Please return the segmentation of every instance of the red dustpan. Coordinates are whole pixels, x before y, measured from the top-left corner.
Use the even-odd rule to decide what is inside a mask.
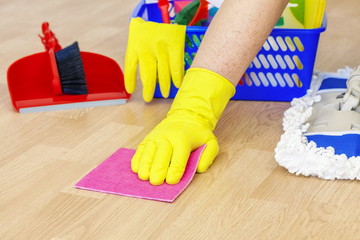
[[[21,113],[66,109],[124,104],[130,96],[125,90],[123,74],[118,64],[112,59],[98,54],[87,52],[81,52],[81,53],[88,91],[88,94],[84,95],[55,94],[50,59],[47,52],[41,52],[19,59],[10,66],[7,73],[8,86],[12,102],[15,109]]]

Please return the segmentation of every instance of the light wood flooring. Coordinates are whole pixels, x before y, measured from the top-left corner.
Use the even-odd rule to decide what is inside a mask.
[[[208,172],[197,176],[181,196],[172,204],[97,193],[73,189],[73,185],[87,173],[120,147],[135,148],[140,141],[165,115],[171,104],[171,100],[157,99],[148,105],[142,101],[141,92],[137,91],[126,105],[86,109],[27,114],[19,114],[12,109],[6,83],[6,70],[11,63],[22,57],[44,50],[37,36],[42,21],[49,21],[63,46],[78,40],[82,50],[103,54],[116,60],[122,67],[125,53],[129,18],[137,1],[114,0],[95,1],[91,0],[31,0],[0,0],[0,239],[30,240],[141,239],[360,239],[360,181],[326,181],[311,177],[294,176],[275,162],[273,151],[282,133],[282,114],[290,105],[286,102],[267,102],[233,101],[229,104],[215,132],[220,142],[221,152]],[[360,64],[360,2],[356,0],[329,0],[327,8],[328,29],[321,37],[315,69],[323,71],[334,71],[345,66],[355,67]]]

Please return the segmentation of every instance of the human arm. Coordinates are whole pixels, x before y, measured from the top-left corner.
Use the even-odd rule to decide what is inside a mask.
[[[196,56],[191,67],[198,68],[204,68],[215,72],[224,77],[236,86],[244,73],[260,49],[281,15],[289,0],[225,0],[218,11],[210,25],[202,41]]]
[[[212,163],[219,151],[218,143],[213,131],[227,103],[234,93],[234,87],[257,53],[279,18],[288,1],[282,0],[254,0],[250,1],[242,0],[225,0],[210,26],[201,44],[192,66],[186,75],[167,117],[148,134],[138,148],[132,160],[132,169],[143,180],[150,180],[150,183],[156,185],[161,184],[165,179],[168,184],[175,184],[180,181],[186,166],[189,153],[204,144],[207,145],[200,159],[197,172],[205,172]]]

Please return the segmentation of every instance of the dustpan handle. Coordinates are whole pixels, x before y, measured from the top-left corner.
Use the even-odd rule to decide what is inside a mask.
[[[53,92],[55,96],[61,95],[63,94],[62,89],[62,87],[58,70],[55,54],[55,52],[60,50],[62,49],[58,42],[58,39],[56,38],[54,33],[50,30],[48,22],[44,22],[42,25],[42,31],[44,36],[39,35],[40,38],[49,56],[50,65],[52,74],[52,84]]]
[[[58,40],[53,32],[50,30],[48,22],[44,22],[42,25],[42,31],[44,36],[39,35],[40,38],[47,52],[49,49],[53,49],[54,51],[55,52],[61,50],[62,48],[59,43]]]

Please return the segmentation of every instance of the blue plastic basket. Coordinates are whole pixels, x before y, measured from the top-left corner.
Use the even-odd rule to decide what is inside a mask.
[[[295,97],[300,97],[306,94],[306,90],[310,87],[316,55],[320,34],[326,30],[326,17],[322,27],[315,29],[288,29],[274,28],[262,48],[244,74],[236,88],[236,93],[232,99],[237,100],[287,101],[291,101]],[[208,27],[188,26],[186,30],[185,55],[185,70],[189,68]],[[140,17],[147,21],[161,22],[161,14],[157,6],[157,1],[148,1],[142,0],[136,7],[133,12],[132,17]],[[172,85],[169,97],[174,97],[178,89]],[[162,97],[159,86],[156,87],[154,97]],[[180,0],[169,1],[172,7],[173,3]],[[171,6],[170,14],[174,12]]]

